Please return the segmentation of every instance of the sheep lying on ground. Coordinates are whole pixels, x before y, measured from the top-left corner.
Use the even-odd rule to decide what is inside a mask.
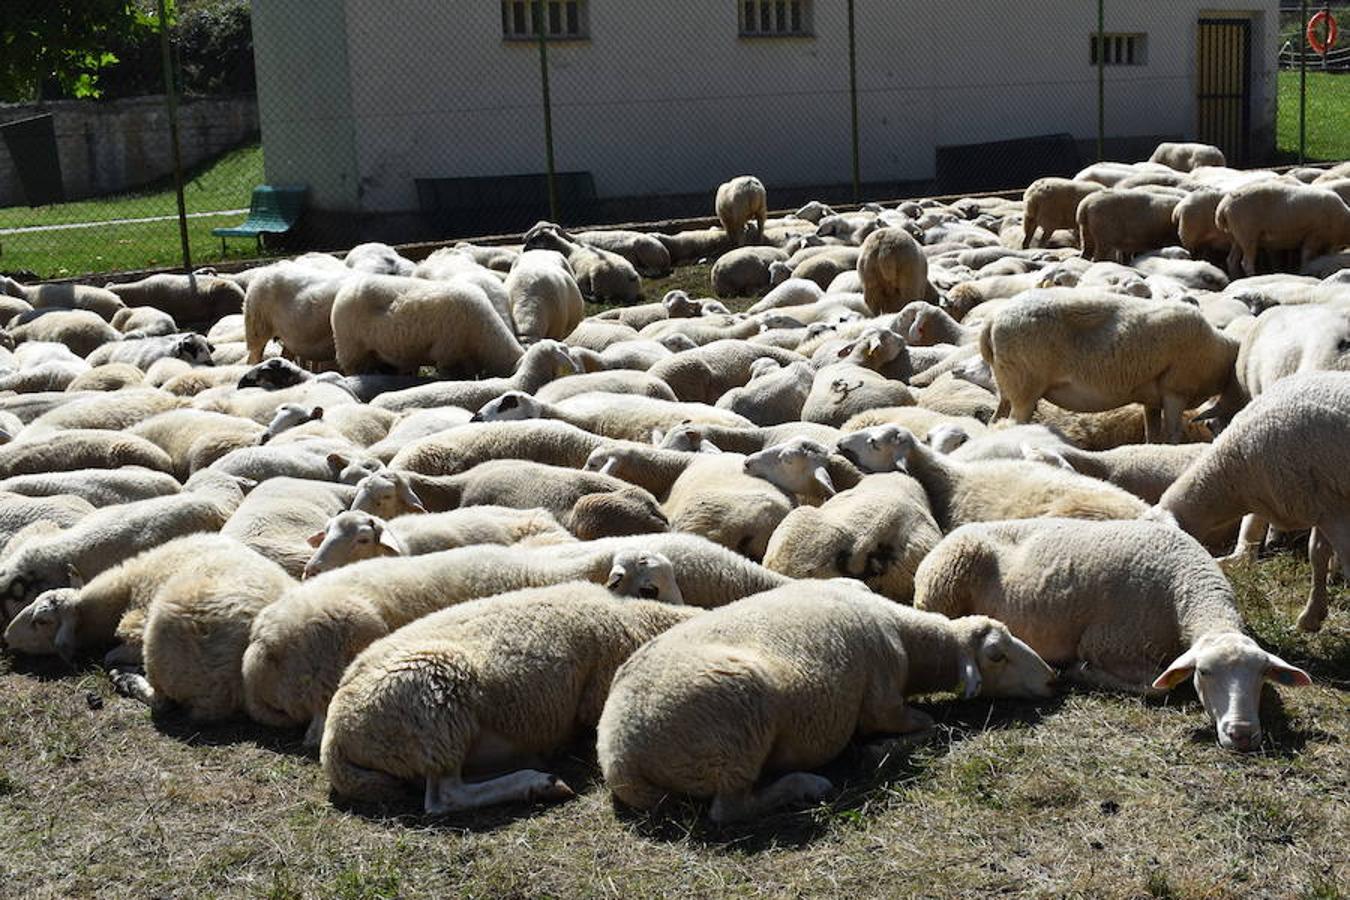
[[[554,404],[544,403],[521,391],[510,391],[483,406],[474,417],[474,421],[497,422],[546,418],[560,420],[606,438],[639,441],[649,438],[654,430],[665,430],[685,422],[704,423],[729,427],[751,427],[753,422],[730,411],[702,404],[670,402],[636,395],[595,393],[576,395]]]
[[[1226,166],[1226,159],[1224,153],[1217,146],[1201,143],[1162,142],[1154,150],[1148,161],[1152,163],[1158,163],[1181,172],[1189,172],[1201,166]]]
[[[224,455],[238,448],[256,445],[267,430],[251,420],[225,414],[192,409],[179,409],[162,413],[146,419],[130,429],[129,433],[144,438],[164,450],[173,462],[173,474],[184,480],[194,472],[210,465]]]
[[[242,501],[220,529],[222,535],[232,538],[278,564],[293,578],[300,578],[312,554],[309,538],[332,517],[347,509],[353,501],[357,490],[351,485],[307,479],[276,477],[264,481]]]
[[[1307,674],[1265,651],[1244,633],[1231,585],[1198,542],[1168,526],[1145,522],[1086,522],[1046,519],[969,525],[954,531],[923,561],[916,576],[915,606],[955,617],[975,614],[995,616],[1053,665],[1068,666],[1073,677],[1094,687],[1135,692],[1172,688],[1195,672],[1195,688],[1216,727],[1220,746],[1237,750],[1256,750],[1261,744],[1259,705],[1262,682],[1267,679],[1292,686],[1310,683]]]
[[[671,255],[665,244],[655,235],[637,231],[620,229],[605,229],[579,232],[572,235],[578,242],[615,253],[627,259],[642,277],[661,278],[669,274],[672,267]]]
[[[107,343],[87,355],[87,361],[93,366],[116,362],[128,363],[147,371],[156,361],[166,358],[181,359],[193,366],[207,366],[214,365],[212,354],[213,346],[204,336],[192,333],[124,340],[116,343]]]
[[[245,290],[230,280],[212,275],[194,273],[185,275],[161,273],[134,282],[110,283],[105,287],[129,307],[152,307],[182,322],[203,323],[214,322],[223,317],[241,312],[245,298]]]
[[[1000,393],[1000,413],[1009,411],[1016,422],[1029,423],[1041,397],[1070,410],[1101,411],[1134,402],[1143,403],[1149,411],[1148,424],[1161,423],[1157,431],[1146,429],[1149,440],[1161,435],[1174,444],[1182,438],[1182,412],[1232,387],[1238,342],[1212,327],[1197,308],[1183,303],[1148,301],[1075,289],[1050,289],[1028,292],[985,325],[980,337],[980,355],[992,368]]]
[[[542,754],[556,752],[581,729],[595,726],[615,670],[634,650],[668,628],[698,614],[692,609],[647,601],[617,599],[602,587],[583,582],[515,592],[436,612],[370,645],[348,667],[330,705],[319,756],[336,795],[368,802],[394,802],[403,798],[406,782],[425,787],[424,808],[429,815],[461,811],[499,803],[570,798],[574,792],[555,775],[521,766]],[[488,779],[464,782],[465,769],[486,769],[500,774]]]
[[[566,559],[557,556],[558,547],[528,548],[481,545],[419,556],[368,560],[309,579],[263,610],[254,621],[250,643],[243,659],[246,706],[251,717],[264,724],[280,727],[308,724],[307,743],[317,744],[322,733],[324,712],[346,666],[356,654],[377,639],[414,620],[449,606],[509,591],[582,580],[609,584],[616,593],[679,603],[679,592],[669,560],[633,550],[626,553],[602,550]]]
[[[784,366],[803,359],[800,355],[787,350],[756,344],[741,340],[721,340],[706,344],[694,350],[687,350],[655,364],[648,370],[649,374],[666,382],[680,401],[713,404],[728,391],[744,385],[750,380],[752,366],[760,359],[769,358]]]
[[[377,242],[368,242],[356,246],[349,250],[343,261],[348,268],[367,273],[412,276],[416,268],[416,264],[405,258],[389,245]]]
[[[635,302],[641,294],[641,279],[633,264],[617,253],[576,241],[557,225],[541,221],[525,233],[523,242],[526,251],[539,249],[556,251],[566,258],[582,296],[597,302],[626,304]]]
[[[653,235],[668,249],[673,265],[682,265],[717,256],[733,247],[732,240],[720,226],[706,229],[690,229],[671,234],[657,234]]]
[[[791,498],[778,487],[744,471],[744,458],[734,454],[701,454],[685,468],[672,485],[663,506],[673,530],[702,536],[755,561],[763,558],[770,536],[794,505]]]
[[[838,440],[838,452],[865,472],[905,471],[925,488],[934,519],[945,534],[967,522],[1044,517],[1063,517],[1087,519],[1132,519],[1143,515],[1149,508],[1139,499],[1117,487],[1074,472],[1025,461],[996,460],[963,463],[946,458],[921,443],[906,428],[881,426],[852,433]]]
[[[768,246],[743,246],[721,255],[711,270],[710,278],[714,294],[722,298],[759,294],[771,285],[770,265],[787,261],[787,254],[777,248]]]
[[[380,556],[413,556],[480,544],[529,545],[568,543],[576,540],[550,513],[542,509],[518,509],[500,506],[476,506],[439,513],[400,516],[389,521],[372,514],[353,510],[341,513],[328,520],[324,528],[308,539],[315,552],[304,568],[304,577],[308,578],[345,565]]]
[[[617,672],[598,724],[597,755],[608,786],[619,801],[642,810],[653,807],[669,794],[713,798],[710,817],[717,822],[754,818],[786,804],[819,800],[834,789],[827,779],[804,772],[836,757],[856,734],[922,732],[933,720],[905,704],[904,697],[962,687],[966,696],[1049,696],[1052,670],[1000,623],[979,616],[952,622],[939,616],[917,612],[853,586],[810,581],[759,594],[677,625],[639,648]],[[756,784],[766,771],[788,772],[757,791]]]
[[[526,349],[517,364],[515,371],[510,377],[460,381],[436,381],[428,384],[382,393],[371,402],[374,407],[395,411],[450,406],[456,406],[472,411],[496,397],[513,390],[531,394],[552,381],[578,372],[579,368],[564,345],[554,340],[540,340]]]
[[[147,383],[146,378],[147,373],[132,365],[123,363],[112,363],[88,369],[77,376],[67,385],[66,390],[71,392],[88,391],[101,391],[108,392],[120,390],[124,388],[141,386]]]
[[[755,176],[745,175],[731,179],[719,186],[715,198],[715,212],[733,246],[738,247],[744,243],[759,244],[763,238],[768,212],[767,196],[763,183]],[[746,229],[752,222],[755,226],[747,237]]]
[[[33,313],[24,323],[9,327],[9,334],[16,343],[33,342],[50,342],[63,344],[77,356],[84,357],[106,345],[111,351],[111,345],[121,339],[122,335],[97,314],[89,311],[52,309]]]
[[[1199,459],[1164,493],[1155,511],[1205,543],[1218,538],[1244,515],[1251,512],[1282,530],[1315,529],[1309,541],[1309,557],[1313,569],[1311,595],[1296,624],[1304,631],[1318,631],[1327,615],[1326,577],[1333,550],[1345,574],[1350,578],[1350,459],[1342,436],[1350,407],[1350,372],[1317,372],[1292,375],[1270,387],[1241,412]]]
[[[1167,489],[1176,482],[1206,449],[1207,445],[1200,443],[1177,445],[1128,445],[1105,451],[1086,451],[1065,444],[1052,448],[1023,448],[1026,458],[1068,467],[1080,473],[1112,483],[1151,504],[1156,504]]]
[[[372,275],[356,277],[342,284],[333,302],[331,320],[338,364],[344,373],[360,372],[382,363],[405,373],[415,373],[420,365],[430,365],[471,375],[481,373],[504,376],[512,373],[523,351],[482,290],[463,281],[437,282],[422,279]]]
[[[764,557],[765,568],[796,578],[856,578],[878,593],[906,604],[912,599],[914,573],[921,560],[942,538],[930,512],[925,492],[911,477],[895,473],[868,475],[855,486],[830,498],[819,507],[802,506],[791,511],[779,524],[770,539]]]
[[[15,476],[0,480],[0,492],[35,497],[67,495],[81,498],[96,507],[100,507],[180,493],[180,485],[172,474],[129,465],[115,469],[86,469]]]
[[[138,466],[162,472],[173,472],[173,461],[163,450],[143,438],[117,431],[97,430],[64,430],[43,438],[0,446],[0,477],[6,478],[18,475],[35,475],[84,469],[116,469],[126,466]]]
[[[756,362],[755,369],[759,372],[745,386],[732,389],[718,399],[716,406],[742,416],[756,425],[771,426],[800,419],[803,407],[812,389],[815,373],[808,362],[802,361],[783,368],[768,358]]]
[[[428,475],[455,475],[486,461],[498,459],[521,459],[574,468],[582,466],[592,451],[605,440],[601,437],[565,422],[554,420],[527,420],[516,422],[472,423],[413,441],[397,452],[389,464],[390,468]],[[5,451],[0,447],[0,459]]]
[[[178,332],[179,328],[171,315],[151,306],[134,306],[119,310],[110,322],[115,329],[130,337],[164,336]]]
[[[91,512],[95,506],[82,498],[70,496],[32,497],[0,492],[0,548],[9,542],[16,534],[36,522],[46,522],[57,528],[71,527]]]
[[[131,389],[108,393],[98,393],[63,404],[33,419],[19,436],[19,440],[27,442],[51,438],[64,432],[83,430],[121,431],[165,412],[180,408],[186,404],[187,400],[156,390]]]
[[[560,378],[545,385],[534,393],[535,399],[548,404],[556,404],[577,395],[594,393],[617,394],[631,394],[673,403],[679,400],[665,382],[645,372],[630,370],[592,372]]]
[[[153,498],[96,510],[65,531],[29,541],[0,564],[0,596],[6,622],[44,591],[69,585],[72,570],[88,579],[138,553],[189,533],[219,530],[244,497],[239,484],[226,476],[207,476],[180,494]]]
[[[58,283],[23,285],[6,276],[0,276],[0,294],[21,299],[36,309],[46,309],[53,308],[87,310],[97,314],[107,322],[125,305],[119,297],[107,289],[72,283]]]

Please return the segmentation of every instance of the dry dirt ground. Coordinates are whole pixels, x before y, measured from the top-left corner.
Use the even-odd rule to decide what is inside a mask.
[[[1160,702],[1076,691],[1040,704],[936,699],[919,705],[939,721],[933,740],[908,752],[856,747],[824,771],[843,790],[831,803],[772,817],[747,828],[715,829],[692,804],[637,818],[614,809],[583,738],[554,767],[579,793],[577,800],[553,807],[510,807],[469,817],[434,820],[419,816],[415,797],[401,816],[334,807],[316,761],[301,750],[299,736],[242,725],[203,729],[171,716],[155,723],[144,708],[117,696],[98,668],[37,667],[0,655],[0,897],[276,897],[802,896],[855,898],[877,896],[1338,897],[1350,890],[1350,595],[1337,585],[1330,618],[1319,635],[1304,636],[1291,627],[1308,587],[1309,569],[1300,557],[1286,553],[1233,573],[1244,614],[1258,640],[1314,676],[1310,689],[1267,689],[1262,713],[1268,734],[1263,752],[1242,756],[1222,752],[1189,687]],[[702,294],[708,272],[703,268],[648,287],[648,300],[675,286]]]

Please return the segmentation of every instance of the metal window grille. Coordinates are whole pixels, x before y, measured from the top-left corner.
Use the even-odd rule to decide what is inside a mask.
[[[546,37],[562,40],[575,40],[587,38],[585,0],[502,0],[502,30],[504,38],[510,40],[537,39],[535,27],[536,4],[540,6]]]
[[[1131,66],[1144,65],[1146,61],[1147,34],[1114,34],[1108,33],[1103,36],[1102,46],[1104,50],[1103,64],[1107,66]],[[1098,64],[1098,35],[1092,34],[1090,38],[1089,63],[1094,66]]]
[[[740,35],[749,37],[809,36],[811,32],[810,23],[810,0],[743,0],[740,4]]]

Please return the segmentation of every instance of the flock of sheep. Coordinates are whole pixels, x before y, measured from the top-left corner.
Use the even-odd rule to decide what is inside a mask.
[[[1314,580],[1299,628],[1322,626],[1332,555],[1350,573],[1350,440],[1350,257],[1350,165],[1279,173],[1229,170],[1215,147],[1163,144],[1149,163],[1093,165],[1073,179],[1040,179],[1018,200],[915,201],[838,213],[819,203],[770,219],[764,185],[747,175],[717,191],[719,227],[669,234],[532,227],[519,247],[450,246],[414,263],[384,244],[362,244],[342,259],[315,253],[233,274],[160,275],[105,287],[0,281],[8,348],[0,351],[0,595],[7,652],[77,661],[99,653],[120,692],[207,721],[243,715],[268,727],[305,728],[337,798],[397,805],[419,788],[428,813],[572,795],[555,775],[525,766],[595,728],[599,765],[616,799],[641,810],[678,796],[709,799],[714,821],[738,820],[828,795],[831,782],[813,773],[858,736],[921,734],[933,723],[906,698],[945,692],[998,697],[1048,697],[1058,679],[1126,693],[1162,692],[1191,679],[1224,748],[1259,748],[1261,684],[1306,685],[1310,677],[1247,636],[1222,565],[1254,558],[1268,533],[1306,530]],[[705,259],[718,296],[764,295],[745,313],[678,291],[641,304],[641,280]],[[586,298],[618,306],[584,319]]]

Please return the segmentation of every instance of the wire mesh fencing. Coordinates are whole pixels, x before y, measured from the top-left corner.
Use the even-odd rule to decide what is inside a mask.
[[[1220,145],[1232,165],[1251,166],[1350,158],[1350,83],[1345,36],[1320,54],[1308,39],[1311,18],[1314,42],[1330,38],[1328,20],[1350,27],[1348,7],[1265,0],[1232,12],[1202,0],[1034,4],[1014,14],[877,0],[695,0],[679,4],[628,4],[607,0],[407,0],[393,5],[321,0],[179,0],[167,9],[165,33],[151,14],[138,33],[108,39],[110,59],[95,55],[88,84],[39,68],[26,86],[0,78],[0,185],[0,271],[43,278],[212,263],[376,240],[400,243],[514,233],[544,218],[572,226],[709,216],[716,185],[736,174],[755,173],[768,185],[772,207],[789,209],[814,198],[834,204],[1021,188],[1038,176],[1073,173],[1099,159],[1143,159],[1160,140],[1199,140]],[[294,224],[272,207],[262,185],[301,191],[303,210]],[[177,124],[177,166],[170,118]],[[79,97],[91,84],[99,99]]]

